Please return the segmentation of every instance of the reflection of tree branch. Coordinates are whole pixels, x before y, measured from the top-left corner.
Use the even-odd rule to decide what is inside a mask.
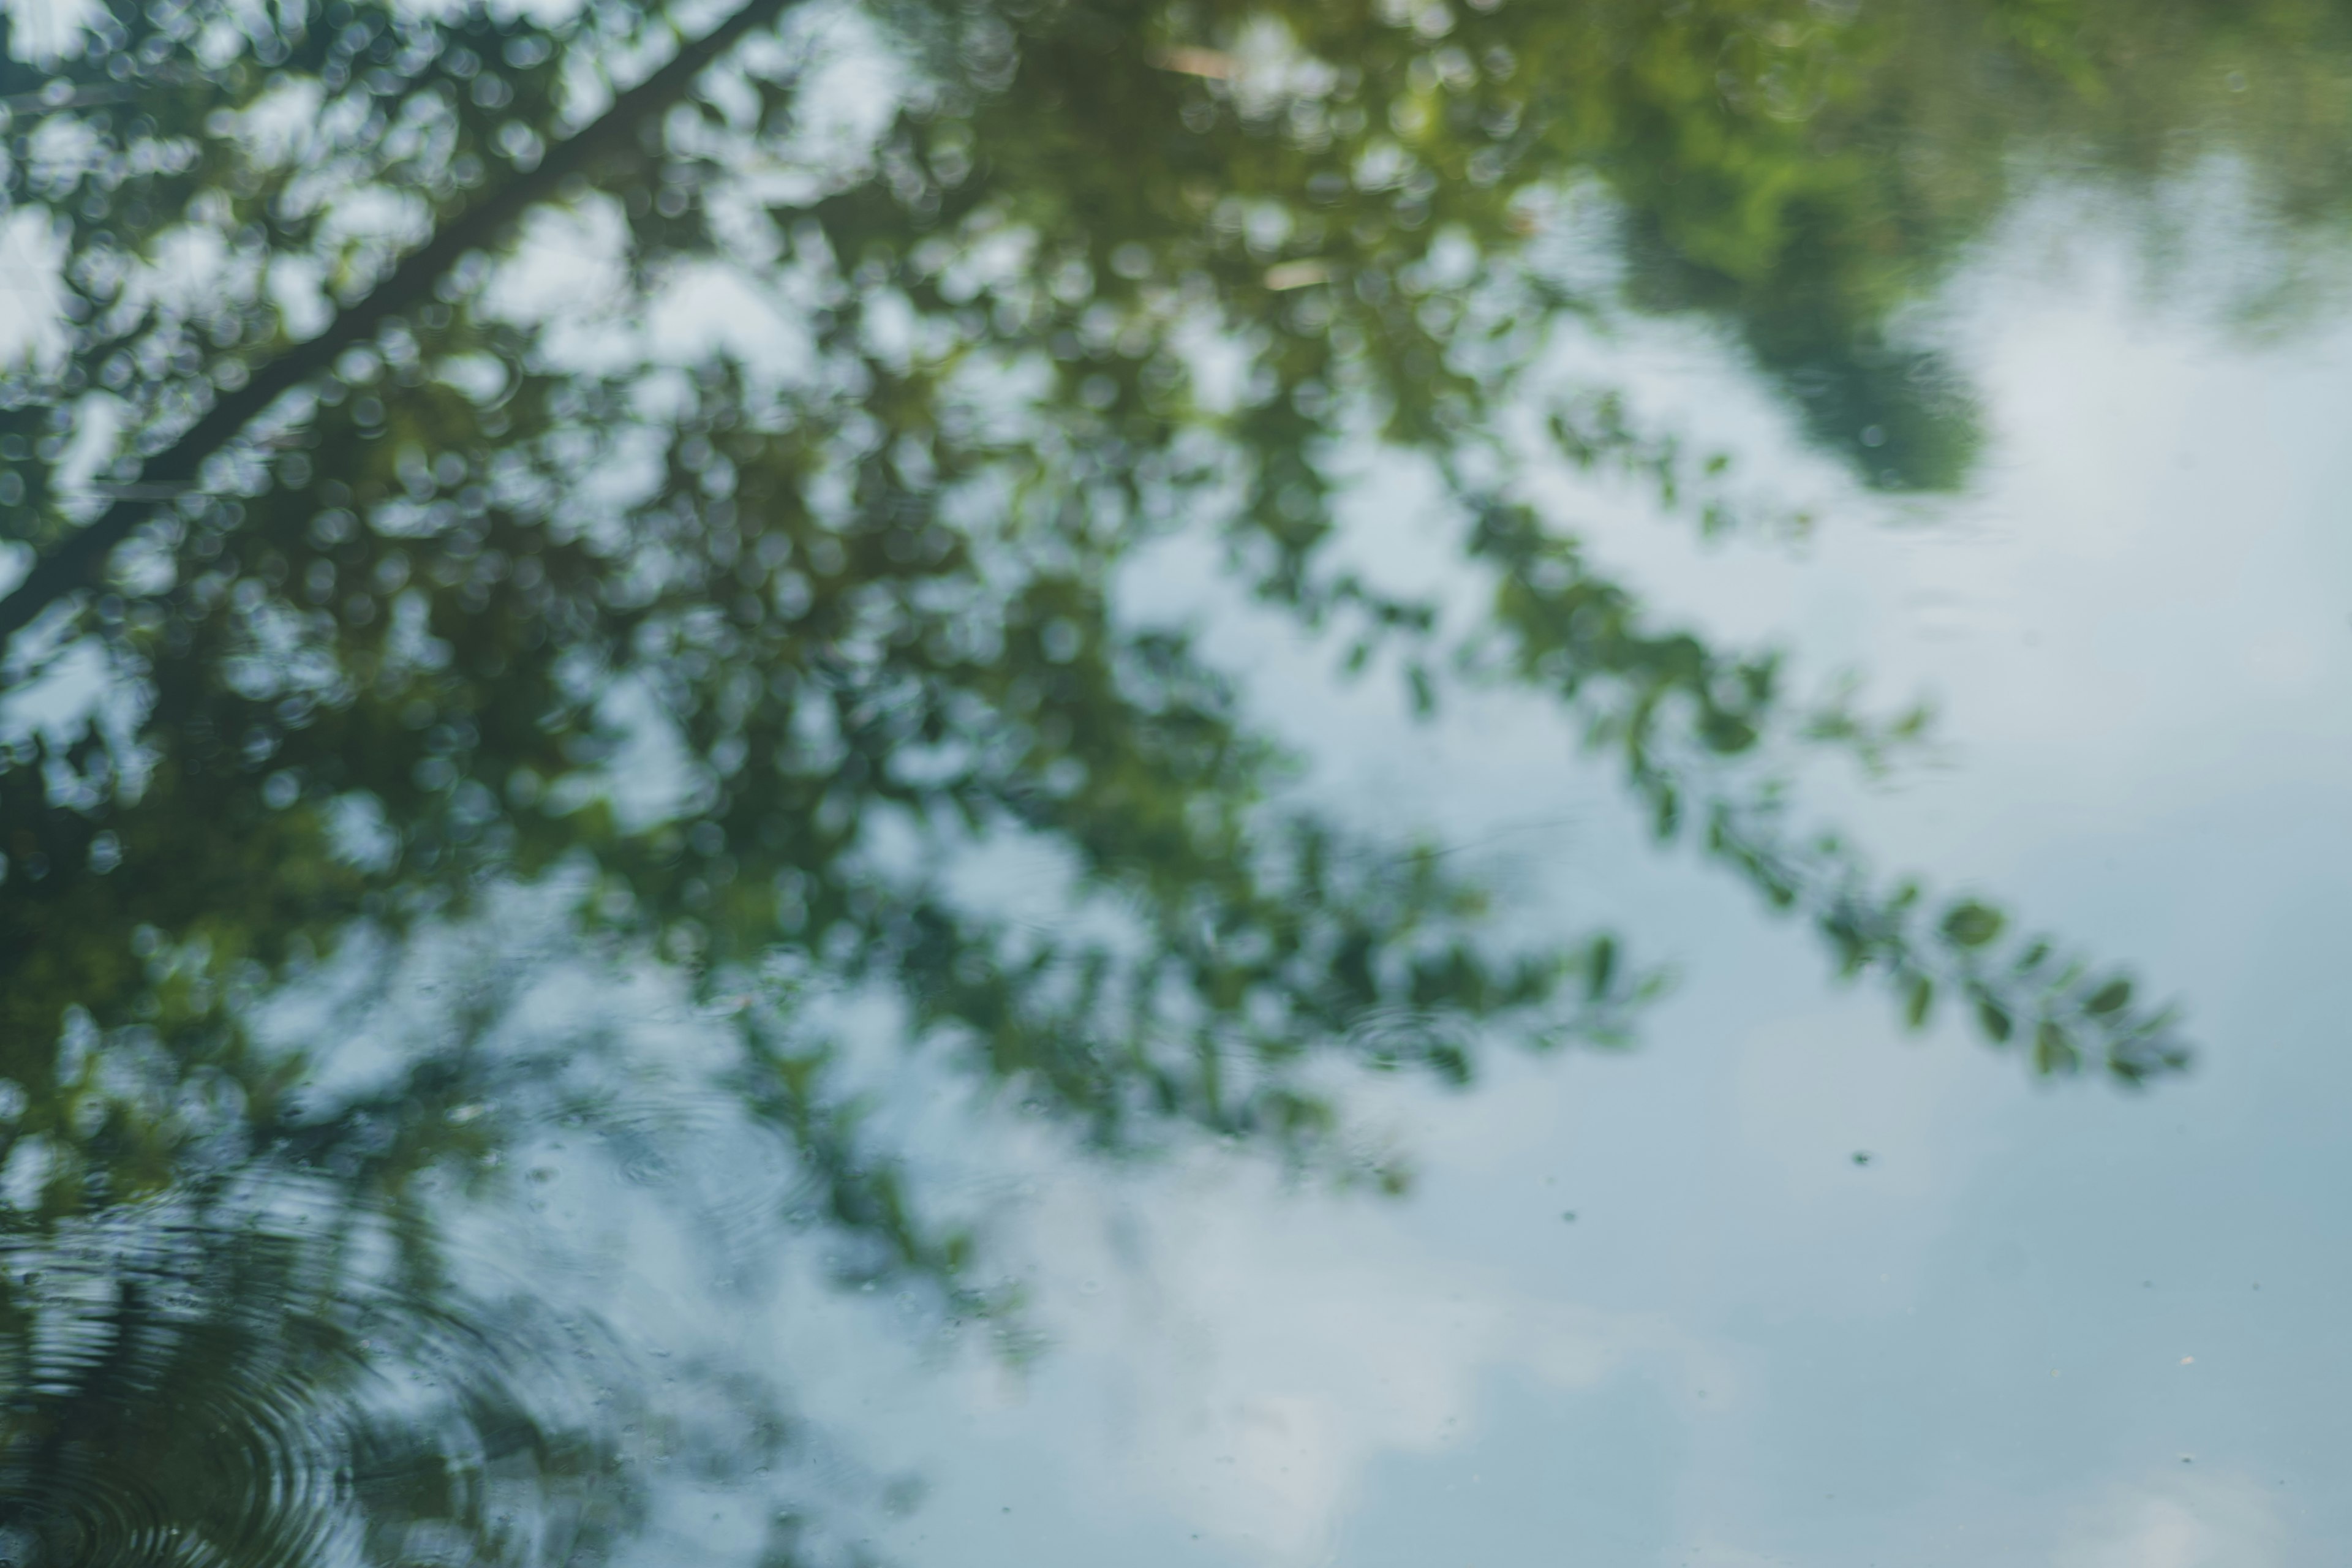
[[[2033,1070],[2046,1076],[2071,1075],[2090,1065],[2133,1087],[2189,1067],[2192,1053],[2175,1033],[2173,1009],[2136,1005],[2131,979],[2060,952],[2049,938],[2003,939],[2011,921],[2002,910],[1970,898],[1952,901],[1924,930],[1917,924],[1926,912],[1920,887],[1906,880],[1885,893],[1873,891],[1861,858],[1834,837],[1792,844],[1772,805],[1718,799],[1708,807],[1705,843],[1709,852],[1738,868],[1775,905],[1803,917],[1829,942],[1845,976],[1876,971],[1898,993],[1910,1027],[1924,1027],[1939,995],[1955,997],[1993,1045],[2027,1041]]]
[[[1892,748],[1916,739],[1926,715],[1916,710],[1877,724],[1838,707],[1826,713],[1793,710],[1781,699],[1780,661],[1769,654],[1730,658],[1684,633],[1650,630],[1633,595],[1589,567],[1576,541],[1546,531],[1528,506],[1467,495],[1480,517],[1473,552],[1499,569],[1489,660],[1504,677],[1557,696],[1588,718],[1593,737],[1622,754],[1627,780],[1665,838],[1699,820],[1706,849],[1780,907],[1803,915],[1829,944],[1843,973],[1878,972],[1898,991],[1908,1023],[1922,1026],[1939,994],[1962,999],[1979,1030],[1998,1046],[2020,1035],[2031,1041],[2035,1071],[2071,1074],[2091,1059],[2119,1081],[2136,1084],[2187,1067],[2190,1053],[2174,1033],[2172,1010],[2135,1005],[2129,979],[2057,956],[2047,941],[2000,946],[2008,916],[1970,898],[1950,903],[1934,924],[1918,927],[1921,889],[1910,882],[1876,893],[1860,857],[1833,837],[1795,843],[1770,778],[1738,779],[1738,769],[1776,739],[1831,743],[1879,770]]]
[[[160,85],[186,85],[202,79],[195,71],[164,67],[149,71],[141,79],[128,81],[91,83],[77,87],[63,79],[55,79],[38,91],[0,95],[0,111],[16,120],[135,100]]]
[[[740,9],[678,52],[646,79],[619,95],[602,117],[551,148],[537,165],[481,197],[404,259],[365,297],[344,307],[324,329],[259,368],[243,386],[224,393],[176,440],[145,462],[135,495],[120,495],[105,510],[56,546],[0,604],[0,658],[14,637],[51,605],[89,584],[104,561],[148,513],[156,498],[193,484],[202,465],[286,394],[327,370],[344,351],[366,341],[391,318],[426,298],[436,282],[468,253],[489,246],[527,210],[556,195],[569,178],[587,173],[601,160],[631,153],[630,142],[647,118],[680,99],[702,71],[747,34],[778,17],[795,0],[750,0]]]

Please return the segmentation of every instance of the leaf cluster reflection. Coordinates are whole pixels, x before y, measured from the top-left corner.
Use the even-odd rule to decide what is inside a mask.
[[[28,574],[0,605],[11,715],[0,772],[0,1072],[9,1080],[2,1531],[36,1561],[313,1561],[331,1538],[366,1560],[541,1561],[603,1552],[645,1524],[652,1443],[584,1379],[594,1331],[467,1292],[441,1247],[454,1210],[515,1196],[511,1151],[551,1117],[617,1125],[593,1031],[517,1051],[512,997],[449,1014],[363,1091],[316,1089],[389,993],[345,982],[439,932],[493,930],[501,897],[552,889],[572,952],[673,974],[730,1052],[713,1081],[792,1175],[790,1208],[824,1215],[845,1279],[921,1279],[948,1314],[1015,1309],[876,1141],[803,1005],[812,984],[888,997],[920,1068],[1001,1085],[1104,1153],[1162,1147],[1188,1128],[1265,1146],[1297,1168],[1394,1189],[1406,1173],[1339,1137],[1333,1064],[1468,1082],[1485,1048],[1624,1043],[1657,980],[1612,937],[1526,938],[1434,844],[1399,848],[1306,804],[1215,650],[1121,612],[1120,573],[1171,534],[1216,540],[1234,580],[1433,708],[1465,686],[1539,692],[1574,716],[1654,819],[1816,928],[1840,970],[1879,977],[1916,1027],[1944,997],[2041,1070],[2148,1079],[2186,1061],[2168,1013],[1989,903],[1880,882],[1844,844],[1796,830],[1776,776],[1807,748],[1894,766],[1924,721],[1793,695],[1781,659],[1659,623],[1525,482],[1547,462],[1632,478],[1710,530],[1758,522],[1735,475],[1597,386],[1547,391],[1564,322],[1692,311],[1720,324],[1814,441],[1884,491],[1956,488],[1983,443],[1960,374],[1898,327],[2040,162],[2133,190],[2232,150],[2291,236],[2330,230],[2343,200],[2337,24],[2302,6],[1990,0],[1857,8],[1820,3],[879,6],[818,18],[758,0],[686,56],[663,14],[614,2],[557,19],[340,1],[266,14],[162,1],[103,8],[78,55],[6,65],[8,222],[55,245],[55,307],[0,379],[0,502]],[[1344,567],[1336,451],[1376,441],[1427,467],[1484,609],[1470,627]],[[1056,865],[1066,914],[1042,929],[959,889],[960,857],[1012,844]],[[603,234],[616,258],[609,300],[575,310],[526,259]],[[824,111],[845,47],[887,59],[887,111],[851,135]],[[724,1470],[786,1429],[771,1396],[718,1373],[749,1426],[677,1441]],[[1567,214],[1610,214],[1608,285],[1559,264]],[[397,1369],[429,1365],[430,1396],[394,1397]],[[823,1550],[779,1526],[778,1562]]]

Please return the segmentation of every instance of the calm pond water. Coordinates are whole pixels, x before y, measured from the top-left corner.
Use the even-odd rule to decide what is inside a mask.
[[[2352,885],[2352,13],[2304,0],[1380,0],[1380,4],[399,5],[14,6],[0,45],[0,1563],[11,1564],[813,1564],[1693,1568],[2317,1568],[2352,1539],[2346,893]]]

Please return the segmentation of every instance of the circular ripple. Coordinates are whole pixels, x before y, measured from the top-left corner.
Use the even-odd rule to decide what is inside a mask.
[[[362,1226],[200,1222],[155,1213],[59,1227],[38,1238],[0,1237],[0,1559],[15,1568],[158,1568],[228,1563],[242,1568],[297,1568],[360,1555],[362,1543],[431,1542],[439,1555],[486,1565],[567,1560],[627,1499],[615,1481],[614,1413],[582,1385],[589,1364],[526,1307],[424,1298],[392,1283],[397,1270],[359,1268]]]

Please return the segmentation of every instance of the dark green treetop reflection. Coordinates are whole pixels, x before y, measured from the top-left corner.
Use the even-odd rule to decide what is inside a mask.
[[[741,1107],[787,1137],[866,1274],[911,1269],[977,1311],[969,1251],[861,1142],[779,977],[810,971],[898,997],[913,1032],[1116,1150],[1190,1123],[1353,1175],[1308,1070],[1332,1055],[1466,1081],[1481,1041],[1622,1040],[1648,984],[1604,934],[1570,946],[1507,941],[1475,880],[1286,801],[1282,742],[1244,723],[1233,679],[1179,635],[1114,613],[1119,565],[1173,530],[1218,536],[1240,581],[1439,702],[1451,679],[1518,682],[1568,704],[1656,817],[1818,928],[1843,970],[1885,977],[1915,1024],[1944,995],[2046,1073],[2093,1066],[2136,1082],[2184,1061],[2165,1014],[1986,904],[1874,886],[1843,847],[1788,831],[1765,759],[1811,743],[1877,760],[1916,727],[1792,699],[1777,659],[1659,625],[1516,484],[1528,457],[1496,432],[1559,320],[1621,308],[1707,311],[1735,334],[1813,437],[1881,489],[1957,486],[1980,442],[1964,384],[1891,324],[1989,224],[2034,160],[2134,184],[2224,147],[2291,222],[2321,231],[2342,207],[2340,20],[2313,6],[2028,3],[872,6],[818,26],[763,0],[706,29],[618,3],[550,24],[465,6],[429,16],[360,3],[257,12],[160,2],[103,7],[79,55],[5,69],[9,222],[55,226],[58,314],[0,377],[0,501],[26,575],[0,605],[11,702],[42,700],[0,756],[0,1075],[17,1086],[12,1247],[72,1252],[117,1224],[202,1228],[270,1171],[338,1186],[352,1225],[388,1225],[431,1279],[430,1172],[493,1175],[522,1070],[460,1027],[364,1100],[302,1093],[318,1057],[257,1034],[255,1010],[361,939],[394,945],[519,881],[571,886],[578,939],[673,965],[731,1010]],[[192,1363],[141,1266],[79,1305],[92,1347],[17,1402],[6,1474],[134,1456],[108,1401],[194,1401],[173,1379],[331,1387],[352,1372],[334,1248],[265,1239],[228,1247],[144,1243],[159,1278],[270,1280],[182,1292],[221,1348]],[[724,273],[805,340],[790,360],[659,341],[620,311],[593,353],[562,340],[567,312],[499,292],[520,224],[559,209],[614,221],[643,306]],[[1433,610],[1337,569],[1330,453],[1367,425],[1443,475],[1449,531],[1493,595],[1467,649],[1447,645]],[[1730,514],[1729,482],[1599,391],[1549,412],[1566,458],[1633,471],[1711,522]],[[1012,838],[1049,847],[1075,869],[1073,920],[1049,934],[971,906],[939,873],[961,846]],[[819,142],[803,97],[845,32],[892,61],[885,121],[846,150]],[[1541,265],[1547,211],[1593,185],[1615,204],[1624,288],[1579,292]],[[320,1350],[236,1339],[241,1301],[310,1292]],[[163,1527],[239,1538],[190,1499],[213,1483],[148,1457]],[[353,1487],[318,1504],[387,1519],[398,1490]],[[653,746],[664,802],[625,798]],[[1211,377],[1204,335],[1243,359]],[[9,1295],[19,1345],[39,1315]]]

